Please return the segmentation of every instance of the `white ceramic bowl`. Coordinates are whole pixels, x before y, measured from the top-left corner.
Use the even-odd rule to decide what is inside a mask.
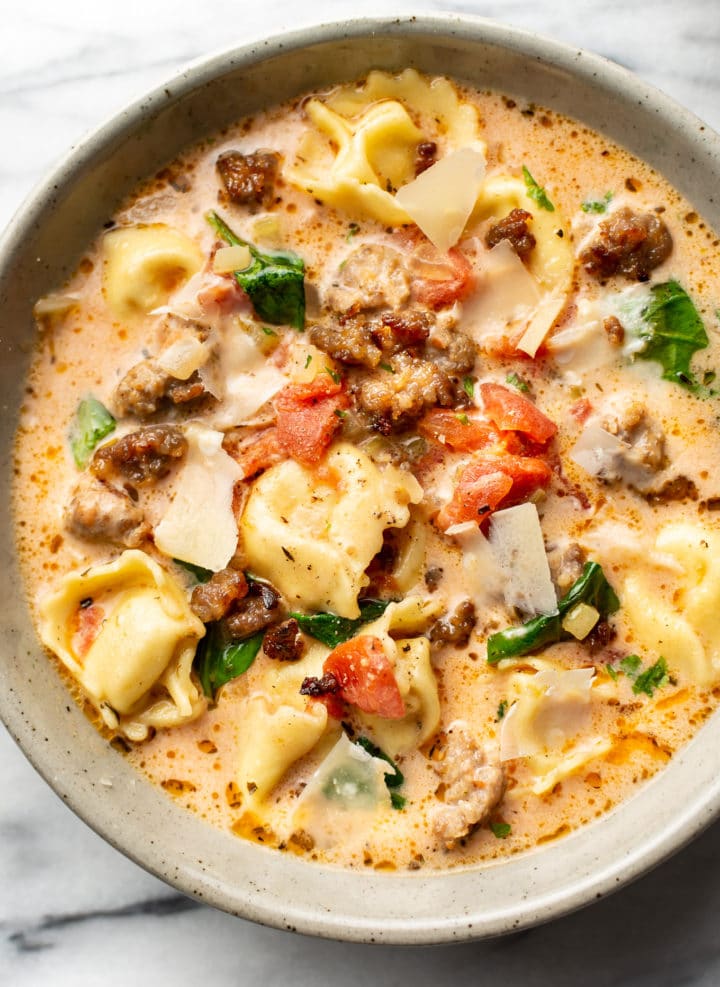
[[[663,772],[612,813],[548,847],[490,867],[434,873],[360,873],[339,871],[254,845],[215,829],[177,805],[133,771],[84,718],[42,650],[31,625],[15,556],[13,524],[7,519],[0,542],[0,575],[3,605],[0,621],[0,714],[29,759],[64,800],[102,836],[140,864],[182,890],[220,908],[274,926],[348,940],[421,944],[492,936],[544,921],[591,902],[647,870],[701,831],[720,810],[720,717],[714,716]],[[720,140],[689,113],[624,70],[601,58],[479,19],[447,16],[354,21],[309,29],[217,55],[196,64],[128,108],[80,144],[31,197],[12,222],[0,244],[0,391],[3,397],[1,498],[9,503],[13,440],[34,331],[33,300],[57,286],[78,262],[84,248],[137,180],[155,171],[189,143],[254,110],[310,89],[361,76],[371,68],[399,69],[411,65],[426,73],[449,74],[481,88],[494,88],[577,117],[650,162],[684,193],[715,228],[720,230]]]

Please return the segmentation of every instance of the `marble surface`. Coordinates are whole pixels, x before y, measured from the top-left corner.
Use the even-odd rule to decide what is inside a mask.
[[[497,941],[424,950],[351,945],[313,940],[252,925],[190,901],[125,859],[74,817],[35,773],[0,726],[0,774],[4,781],[0,803],[0,983],[9,987],[118,985],[130,982],[194,984],[209,973],[216,984],[335,984],[346,987],[371,981],[382,984],[453,982],[532,987],[635,985],[708,987],[720,983],[720,941],[716,931],[720,904],[720,826],[716,826],[666,864],[613,897],[548,926]],[[128,0],[112,6],[92,0],[26,0],[20,5],[0,0],[0,131],[4,136],[0,167],[0,228],[43,173],[82,133],[192,59],[214,49],[279,30],[353,14],[359,7],[344,0],[318,0],[304,8],[287,0],[252,5],[241,0],[209,0],[183,8],[173,0]],[[720,129],[720,5],[717,0],[524,0],[418,0],[413,4],[364,0],[363,12],[470,11],[600,52],[630,68]]]

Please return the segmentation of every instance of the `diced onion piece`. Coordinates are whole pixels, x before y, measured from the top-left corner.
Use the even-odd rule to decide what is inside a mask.
[[[213,260],[212,268],[214,273],[221,275],[244,270],[249,267],[252,261],[252,256],[249,248],[245,245],[234,245],[219,248],[215,254]]]
[[[552,581],[537,510],[534,504],[526,503],[493,513],[490,523],[490,542],[496,562],[504,577],[504,595],[506,604],[527,614],[550,613],[557,609],[557,600]]]
[[[466,147],[450,153],[398,190],[395,199],[428,238],[439,250],[447,251],[459,240],[475,204],[485,176],[486,165],[484,151],[474,147]]]
[[[530,319],[528,326],[517,344],[516,348],[534,357],[553,325],[565,304],[565,294],[558,292],[552,292],[543,297],[536,307]]]
[[[154,540],[160,551],[173,558],[214,571],[223,569],[235,553],[238,539],[237,524],[233,510],[233,487],[242,475],[240,467],[222,448],[223,435],[198,423],[191,423],[184,430],[189,445],[185,463],[172,484],[174,496],[166,513],[154,531]]]
[[[195,334],[187,333],[158,354],[156,360],[159,366],[176,378],[182,380],[186,380],[197,370],[207,362],[210,352]]]
[[[75,295],[54,293],[51,293],[39,299],[35,304],[33,310],[35,319],[52,318],[58,316],[63,315],[78,305],[79,298]]]
[[[598,622],[600,615],[597,609],[581,601],[566,615],[562,622],[563,629],[578,640],[583,640],[592,630]]]
[[[281,230],[279,216],[273,213],[269,213],[257,217],[254,221],[252,238],[255,243],[260,242],[272,247],[276,247],[280,246],[281,236]]]

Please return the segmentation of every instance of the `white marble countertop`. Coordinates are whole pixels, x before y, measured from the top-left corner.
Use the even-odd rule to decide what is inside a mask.
[[[523,987],[708,985],[720,984],[720,946],[715,905],[720,911],[720,829],[717,825],[662,867],[613,897],[550,925],[500,940],[427,950],[360,946],[313,940],[253,925],[190,901],[114,851],[73,815],[35,773],[0,726],[0,772],[4,780],[0,811],[0,983],[9,987],[118,985],[132,982],[194,984],[210,975],[214,984],[357,984],[414,982],[418,987],[447,981]],[[291,0],[276,0],[254,7],[236,0],[209,0],[184,8],[174,0],[127,0],[112,6],[92,0],[25,0],[19,5],[0,0],[0,130],[5,136],[0,167],[0,228],[55,159],[88,129],[192,59],[214,49],[286,28],[355,13],[360,9],[346,0],[318,0],[301,11]],[[540,0],[418,0],[413,4],[364,0],[362,13],[433,10],[470,11],[600,52],[639,73],[720,130],[720,5],[717,0]]]

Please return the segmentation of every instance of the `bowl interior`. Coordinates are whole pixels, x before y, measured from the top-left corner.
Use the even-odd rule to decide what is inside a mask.
[[[714,717],[664,771],[618,811],[540,851],[485,868],[430,874],[345,873],[252,845],[206,825],[141,779],[90,725],[47,660],[32,629],[15,556],[13,522],[7,520],[0,539],[2,594],[0,674],[0,713],[33,764],[82,818],[123,852],[179,888],[228,911],[280,927],[339,938],[402,943],[428,943],[495,935],[548,919],[582,905],[638,875],[702,829],[715,815],[720,804],[720,718]],[[317,28],[221,54],[192,67],[116,117],[73,151],[16,216],[0,245],[0,369],[3,393],[1,494],[10,501],[13,441],[34,334],[32,304],[73,270],[87,244],[138,180],[154,172],[190,143],[261,107],[365,74],[370,68],[400,69],[409,65],[429,74],[447,74],[481,88],[495,88],[579,118],[649,161],[686,195],[714,228],[720,228],[720,206],[713,195],[720,182],[720,141],[689,114],[618,67],[596,57],[484,21],[446,17],[360,21]]]

